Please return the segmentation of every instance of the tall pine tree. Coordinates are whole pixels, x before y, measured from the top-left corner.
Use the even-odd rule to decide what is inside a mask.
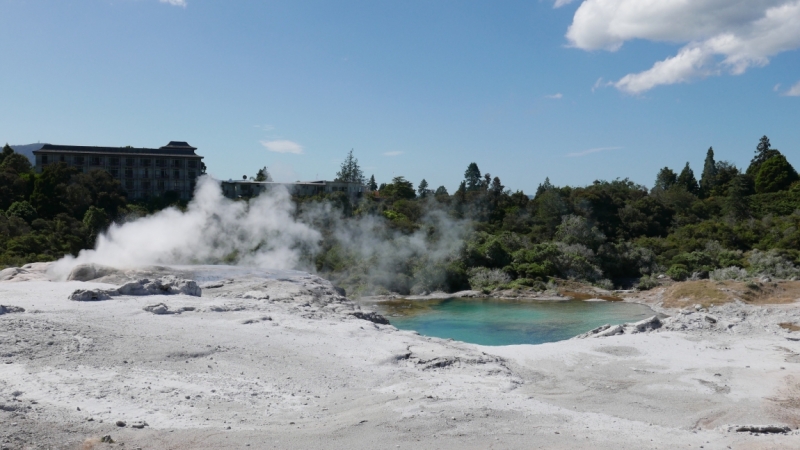
[[[684,168],[678,176],[676,184],[686,189],[690,193],[697,195],[699,190],[698,184],[693,172],[688,162],[687,162]]]
[[[336,178],[337,181],[365,184],[365,178],[356,158],[353,155],[353,151],[352,148],[341,165],[340,169],[337,173]]]
[[[713,147],[710,147],[707,152],[700,181],[700,193],[703,198],[710,196],[717,181],[717,166],[714,157]]]

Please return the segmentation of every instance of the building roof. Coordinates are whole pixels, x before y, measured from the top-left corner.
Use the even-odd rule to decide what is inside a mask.
[[[33,152],[34,154],[45,153],[61,153],[65,152],[94,154],[99,153],[113,153],[123,155],[140,155],[163,156],[194,156],[202,158],[203,157],[195,154],[196,148],[183,141],[170,141],[170,143],[157,149],[149,148],[115,147],[79,146],[50,144],[46,144],[40,149]]]

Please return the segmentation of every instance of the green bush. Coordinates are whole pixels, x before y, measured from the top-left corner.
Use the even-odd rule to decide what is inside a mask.
[[[674,264],[667,270],[666,275],[676,281],[684,281],[689,277],[690,273],[686,265],[682,264]]]
[[[651,276],[642,276],[639,280],[636,287],[638,290],[643,291],[649,290],[659,286],[660,285],[659,281],[655,278]]]

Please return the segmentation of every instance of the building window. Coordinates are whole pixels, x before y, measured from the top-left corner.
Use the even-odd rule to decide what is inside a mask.
[[[126,158],[125,161],[125,165],[128,167],[133,167],[134,165],[134,161],[136,161],[132,158]]]
[[[63,155],[59,155],[59,161],[62,162],[66,162],[66,156],[62,154]]]
[[[141,166],[144,167],[149,167],[151,164],[151,160],[149,159],[141,159]]]
[[[110,157],[109,160],[109,165],[112,166],[119,166],[119,158],[117,157]]]
[[[101,164],[101,158],[99,157],[91,157],[91,165],[96,166],[100,166]]]
[[[179,170],[174,170],[173,173],[173,178],[175,179],[179,179],[181,178]]]
[[[151,186],[151,183],[148,181],[143,181],[141,185],[143,190],[150,190]]]
[[[161,192],[162,191],[165,189],[165,182],[162,180],[160,180],[156,183],[158,183],[158,188]]]
[[[48,156],[46,155],[42,155],[41,157],[41,161],[43,165],[49,164],[48,163]]]
[[[195,160],[189,160],[188,163],[188,167],[191,168],[197,168],[197,161]]]
[[[119,169],[113,168],[109,170],[112,177],[117,178],[119,175]]]
[[[149,169],[145,168],[142,173],[144,178],[149,178]]]
[[[196,172],[194,171],[189,171],[188,173],[188,177],[193,180],[195,177],[196,179]]]
[[[162,159],[156,159],[155,162],[156,166],[159,167],[165,167],[166,165],[166,160]]]
[[[77,165],[81,166],[84,165],[85,161],[85,158],[82,156],[76,156],[74,159],[74,164]]]
[[[134,186],[134,184],[132,180],[126,180],[125,184],[125,188],[129,190],[133,190]]]
[[[179,168],[183,167],[183,161],[178,159],[175,159],[174,161],[173,159],[173,163],[172,167],[175,168]]]
[[[128,178],[133,178],[133,169],[127,168],[129,169],[125,169],[125,177]]]

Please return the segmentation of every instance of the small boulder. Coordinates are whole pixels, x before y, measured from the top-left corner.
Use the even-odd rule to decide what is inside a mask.
[[[605,330],[598,333],[593,336],[596,337],[605,337],[617,335],[624,334],[624,327],[621,325],[614,325]]]
[[[158,315],[173,314],[164,303],[160,303],[155,305],[150,305],[143,308],[144,310],[152,313]]]
[[[357,311],[350,313],[350,315],[360,319],[369,321],[378,324],[386,325],[390,325],[390,321],[383,316],[374,312],[365,312]]]
[[[88,264],[79,264],[72,269],[67,277],[67,281],[91,281],[117,272],[117,270],[110,267],[90,263]]]
[[[14,306],[0,305],[0,315],[11,313],[18,313],[25,312],[24,308]]]
[[[77,289],[71,295],[70,293],[69,299],[75,301],[98,301],[110,299],[111,295],[108,291],[100,289]]]
[[[632,325],[634,329],[638,332],[645,332],[654,330],[659,328],[663,325],[660,319],[656,315],[651,317],[637,322]]]

